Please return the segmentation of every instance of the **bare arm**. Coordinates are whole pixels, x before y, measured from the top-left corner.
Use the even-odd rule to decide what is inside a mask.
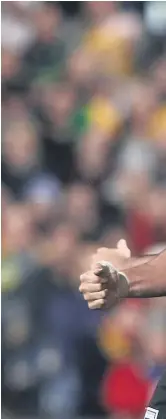
[[[129,266],[123,269],[124,274],[126,275],[129,281],[129,297],[149,298],[154,297],[162,296],[166,296],[166,249],[158,255],[146,257],[146,263],[143,257],[142,262],[141,260],[129,261]]]
[[[100,308],[107,308],[111,307],[123,298],[146,298],[166,296],[166,249],[158,255],[151,255],[138,258],[132,258],[130,252],[124,240],[120,240],[116,249],[100,248],[93,257],[93,264],[90,271],[86,272],[80,277],[81,283],[80,288],[79,288],[88,304],[89,308],[93,309]]]

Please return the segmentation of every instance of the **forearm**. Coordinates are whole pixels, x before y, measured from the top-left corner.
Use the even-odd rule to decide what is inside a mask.
[[[166,249],[163,252],[156,256],[147,256],[146,261],[143,259],[139,260],[135,259],[134,261],[129,262],[129,266],[124,269],[123,271],[127,277],[129,281],[129,297],[146,298],[156,297],[161,296],[166,296]]]

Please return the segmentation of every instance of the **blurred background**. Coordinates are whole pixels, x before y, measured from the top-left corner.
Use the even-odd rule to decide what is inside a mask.
[[[90,1],[80,2],[2,1],[2,228],[2,402],[3,418],[35,418],[74,419],[78,418],[140,419],[166,362],[166,299],[126,301],[117,308],[107,313],[89,311],[78,290],[79,275],[88,268],[91,254],[98,246],[115,246],[120,237],[126,238],[129,246],[135,255],[145,252],[157,253],[166,246],[166,2]]]

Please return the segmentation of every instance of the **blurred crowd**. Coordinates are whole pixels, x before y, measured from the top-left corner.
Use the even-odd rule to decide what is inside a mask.
[[[125,238],[134,255],[146,252],[158,252],[165,247],[166,239],[166,2],[130,2],[92,1],[80,2],[2,1],[2,228],[2,409],[21,418],[28,415],[59,419],[73,419],[77,417],[108,417],[122,419],[140,419],[149,398],[166,362],[166,299],[142,301],[132,300],[107,313],[97,311],[90,312],[78,292],[79,275],[89,267],[90,256],[98,246],[115,246],[120,237]]]

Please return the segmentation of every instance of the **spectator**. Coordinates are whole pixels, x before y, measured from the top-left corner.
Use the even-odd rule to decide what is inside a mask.
[[[110,247],[115,246],[119,238],[126,237],[132,252],[138,254],[146,251],[147,247],[164,243],[166,239],[166,148],[165,59],[164,4],[160,2],[151,2],[143,7],[132,2],[84,2],[67,6],[66,2],[16,2],[2,2],[2,353],[2,405],[13,415],[24,419],[24,415],[62,419],[75,418],[79,415],[95,417],[99,415],[127,419],[138,419],[166,361],[164,320],[165,316],[165,303],[149,301],[138,307],[136,302],[123,304],[110,313],[90,312],[78,293],[79,274],[90,267],[90,255],[95,249],[104,245]],[[118,391],[121,384],[126,391]]]

